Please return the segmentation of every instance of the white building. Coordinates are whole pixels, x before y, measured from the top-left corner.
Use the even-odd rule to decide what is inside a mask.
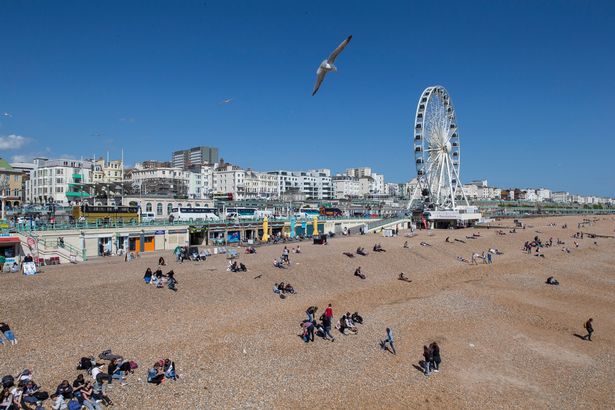
[[[470,200],[471,199],[478,199],[479,195],[479,189],[477,185],[471,184],[464,184],[462,187],[463,192],[466,197]],[[481,192],[482,194],[482,190],[481,188]]]
[[[542,201],[541,202],[550,200],[551,198],[551,190],[544,188],[540,188],[536,190],[536,194],[538,198],[538,201]]]
[[[569,202],[569,199],[570,195],[568,192],[558,191],[556,192],[552,192],[551,195],[551,199],[555,202],[561,203],[568,202]]]
[[[343,199],[356,198],[360,196],[360,186],[359,179],[351,176],[345,175],[337,175],[332,177],[333,189],[333,194],[335,199]]]
[[[53,202],[65,205],[77,203],[90,196],[86,187],[92,180],[92,163],[89,161],[83,161],[71,159],[58,159],[50,160],[46,158],[40,157],[33,160],[34,167],[30,172],[30,180],[26,182],[26,201],[29,203],[46,203]]]
[[[357,178],[368,177],[372,176],[372,169],[369,167],[362,167],[358,168],[350,168],[346,170],[345,174],[349,176]]]
[[[120,160],[116,160],[106,161],[102,158],[93,161],[92,183],[106,183],[104,184],[121,182],[123,179],[123,170],[124,172],[123,162]]]
[[[305,194],[308,199],[316,199],[321,200],[328,199],[332,199],[334,195],[333,190],[333,186],[331,174],[329,169],[316,169],[318,170],[298,171],[291,171],[281,170],[267,172],[276,176],[278,185],[278,196],[288,192],[299,192]]]
[[[538,201],[538,195],[536,194],[536,190],[532,189],[527,189],[523,191],[524,193],[524,200],[532,202],[534,202]]]

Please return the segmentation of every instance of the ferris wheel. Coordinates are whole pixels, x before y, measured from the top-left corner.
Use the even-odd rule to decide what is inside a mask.
[[[409,207],[417,200],[421,200],[426,208],[434,210],[456,210],[459,205],[469,205],[460,181],[460,139],[457,126],[455,110],[447,90],[441,86],[430,86],[425,89],[421,95],[417,106],[414,129],[413,146],[414,157],[417,174],[417,185],[412,195]]]

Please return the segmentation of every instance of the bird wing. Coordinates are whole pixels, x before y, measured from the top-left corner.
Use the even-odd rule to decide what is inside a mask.
[[[312,96],[314,96],[319,89],[323,81],[326,74],[326,71],[321,69],[319,69],[317,73],[317,77]]]
[[[350,35],[332,52],[327,61],[331,64],[334,62],[337,57],[344,49],[352,38],[352,35]]]

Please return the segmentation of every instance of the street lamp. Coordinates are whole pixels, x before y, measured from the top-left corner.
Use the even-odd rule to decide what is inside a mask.
[[[4,220],[6,215],[6,191],[9,190],[9,195],[7,196],[10,196],[9,180],[10,176],[6,175],[0,181],[0,192],[1,196],[0,203],[1,211],[1,215],[0,219]]]

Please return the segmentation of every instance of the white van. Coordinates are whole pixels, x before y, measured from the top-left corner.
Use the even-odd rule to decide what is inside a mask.
[[[144,223],[154,222],[155,220],[155,214],[152,212],[143,212],[145,213],[141,213],[141,222]]]

